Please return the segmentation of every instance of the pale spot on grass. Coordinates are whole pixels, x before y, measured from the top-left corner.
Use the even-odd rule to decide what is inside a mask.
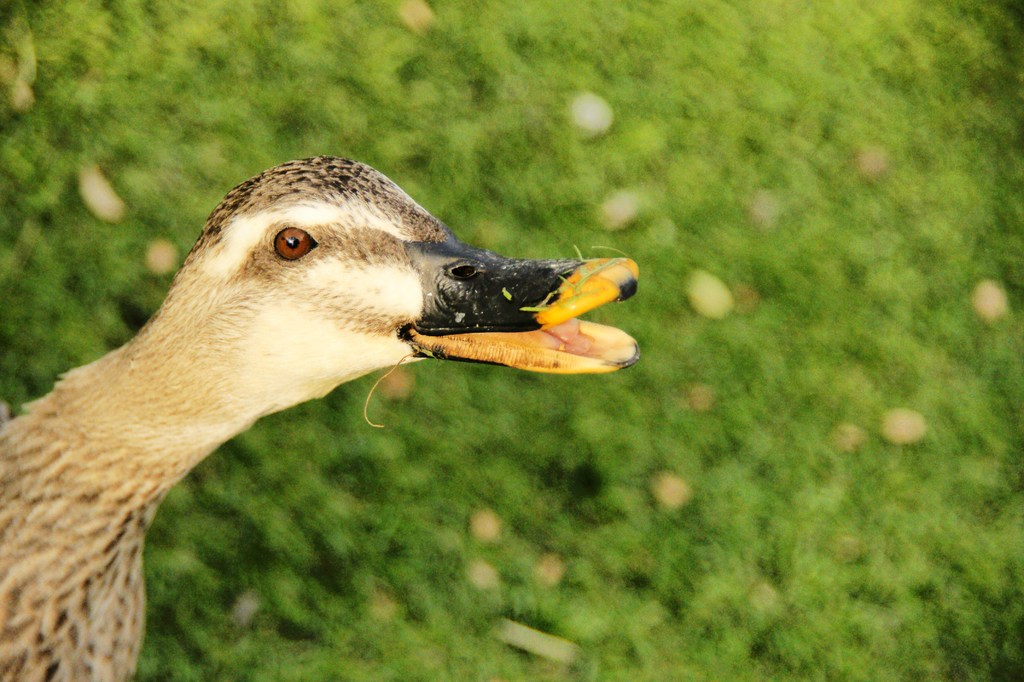
[[[500,578],[498,572],[495,567],[486,561],[481,559],[476,559],[471,562],[467,568],[467,577],[470,583],[475,587],[482,590],[490,590],[498,588],[500,584]]]
[[[35,97],[32,85],[23,80],[19,79],[12,84],[10,91],[10,106],[15,112],[22,113],[26,112],[31,109],[35,102]]]
[[[534,576],[536,581],[540,584],[546,587],[553,587],[560,583],[566,571],[566,566],[562,558],[553,553],[547,553],[540,557],[534,567]]]
[[[254,618],[260,607],[260,599],[256,592],[248,590],[238,596],[232,608],[231,616],[236,625],[241,628],[246,628],[250,626]]]
[[[193,151],[199,166],[211,174],[220,172],[224,169],[228,162],[225,141],[218,139],[209,140],[197,145]]]
[[[672,246],[678,241],[678,229],[675,223],[671,219],[665,218],[655,222],[650,228],[649,235],[652,242],[661,246],[668,247]]]
[[[758,190],[751,198],[748,204],[748,217],[751,223],[755,226],[762,229],[770,229],[776,225],[780,209],[780,203],[774,194],[767,190]]]
[[[482,509],[473,513],[471,517],[469,526],[471,535],[476,539],[482,542],[494,542],[498,540],[501,534],[502,524],[500,519],[495,512],[489,509]]]
[[[865,430],[855,424],[844,422],[837,425],[833,430],[830,437],[831,442],[835,448],[843,452],[850,453],[854,452],[861,448],[867,439],[867,434]]]
[[[862,557],[865,550],[863,540],[853,535],[845,534],[837,537],[834,544],[834,553],[837,560],[844,563],[850,563],[856,561]]]
[[[18,71],[17,66],[14,60],[6,56],[0,55],[0,83],[7,85],[13,85],[14,81],[18,78]]]
[[[3,34],[4,47],[13,47],[16,54],[16,60],[4,56],[0,62],[0,81],[9,85],[9,103],[14,112],[23,113],[31,109],[35,102],[33,87],[37,74],[37,60],[33,37],[27,23],[19,17],[10,22]]]
[[[148,245],[145,259],[147,268],[153,273],[159,275],[164,275],[174,271],[178,267],[179,261],[179,255],[177,247],[169,240],[160,238],[154,240]]]
[[[403,24],[410,30],[418,34],[422,34],[428,31],[435,21],[435,16],[431,7],[423,0],[406,0],[399,6],[399,17]]]
[[[882,434],[885,439],[894,444],[901,445],[907,445],[917,443],[925,436],[927,429],[926,420],[921,413],[911,409],[903,408],[896,408],[885,413],[882,422]]]
[[[375,589],[370,597],[369,606],[369,611],[372,617],[380,621],[387,621],[392,619],[395,615],[397,611],[397,604],[390,594],[383,590],[379,589]]]
[[[748,594],[748,599],[751,606],[757,611],[764,613],[770,613],[775,611],[779,608],[781,600],[777,590],[770,583],[765,580],[758,580],[752,585]]]
[[[579,654],[579,647],[572,642],[507,619],[502,619],[498,629],[497,636],[502,642],[540,657],[567,665],[572,664],[577,658]]]
[[[114,223],[120,221],[123,217],[126,209],[125,205],[99,167],[95,165],[91,165],[82,169],[79,174],[79,191],[82,198],[87,207],[94,216],[106,222]]]
[[[571,105],[572,120],[576,127],[589,136],[593,137],[604,134],[612,126],[614,115],[611,107],[606,100],[591,92],[582,92],[575,97]]]
[[[411,395],[415,386],[415,379],[413,374],[404,367],[399,367],[382,378],[378,388],[384,397],[393,401],[400,401],[408,399]]]
[[[676,510],[687,504],[692,498],[692,488],[683,478],[674,473],[665,471],[655,475],[651,482],[651,492],[658,505],[666,510]]]
[[[689,386],[686,391],[684,398],[685,403],[688,408],[696,412],[706,412],[711,410],[714,406],[716,397],[715,392],[712,386],[698,383]]]
[[[635,191],[628,190],[619,190],[609,197],[601,204],[600,215],[602,225],[609,231],[615,231],[625,228],[635,220],[639,211],[639,198]]]
[[[21,21],[15,21],[12,27],[13,33],[18,36],[14,39],[17,58],[17,77],[30,85],[34,84],[37,76],[37,57],[33,37],[28,25]]]
[[[748,313],[752,312],[760,305],[761,299],[760,293],[751,286],[744,284],[738,284],[733,289],[733,294],[735,302],[735,309],[740,313]]]
[[[718,278],[705,270],[697,270],[692,273],[687,284],[687,294],[691,305],[698,314],[711,319],[723,319],[733,310],[735,303],[733,296],[728,287]]]
[[[867,180],[877,180],[887,174],[891,166],[889,156],[885,150],[878,147],[865,147],[857,152],[855,159],[855,165],[857,170],[861,177]]]
[[[1007,294],[1000,284],[992,280],[983,280],[977,284],[973,291],[972,298],[972,306],[979,317],[986,322],[990,323],[998,321],[1007,315],[1009,308]]]

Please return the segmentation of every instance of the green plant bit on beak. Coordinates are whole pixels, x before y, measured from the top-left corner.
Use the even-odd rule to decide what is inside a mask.
[[[527,312],[541,312],[550,306],[551,299],[555,297],[559,290],[554,290],[556,291],[549,292],[539,305],[535,306],[524,306],[519,308],[520,311]],[[565,282],[565,278],[562,278],[563,286]]]
[[[544,328],[555,325],[578,316],[601,305],[632,295],[639,272],[636,262],[626,258],[588,260],[566,279],[556,292],[553,303],[545,299],[535,312],[535,319]]]
[[[569,305],[583,296],[590,293],[584,291],[585,284],[594,276],[613,267],[619,267],[626,261],[633,262],[626,258],[615,258],[586,261],[584,265],[571,276],[567,278],[562,278],[562,285],[558,290],[549,293],[538,306],[522,306],[519,310],[526,312],[542,312],[555,305]],[[582,270],[587,270],[578,279],[574,279]],[[592,268],[587,266],[592,263],[600,263]],[[553,297],[557,297],[555,303],[550,302]]]

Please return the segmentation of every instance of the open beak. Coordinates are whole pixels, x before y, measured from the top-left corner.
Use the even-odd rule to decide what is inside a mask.
[[[474,248],[451,238],[445,242],[407,244],[407,252],[422,274],[425,293],[424,310],[420,320],[403,331],[403,336],[420,355],[445,359],[495,364],[533,371],[566,374],[611,372],[634,364],[640,356],[636,340],[618,329],[577,319],[580,315],[612,301],[625,300],[637,291],[638,265],[628,258],[610,258],[581,261],[515,260]]]

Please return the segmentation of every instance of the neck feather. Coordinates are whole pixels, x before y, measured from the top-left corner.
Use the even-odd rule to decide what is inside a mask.
[[[149,334],[142,334],[135,340],[92,363],[69,372],[48,395],[28,405],[28,414],[11,421],[6,432],[7,468],[58,472],[69,494],[77,488],[101,494],[111,487],[135,489],[134,502],[139,505],[163,494],[217,446],[249,427],[261,414],[235,400],[227,384],[222,363],[211,352],[165,353]],[[19,440],[43,440],[65,446],[59,450],[47,447],[44,455],[53,462],[22,462],[19,453],[43,455],[38,448],[19,447]],[[7,470],[5,477],[18,474]]]

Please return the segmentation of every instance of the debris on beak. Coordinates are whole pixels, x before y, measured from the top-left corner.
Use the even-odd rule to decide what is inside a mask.
[[[627,258],[589,260],[572,273],[555,293],[553,302],[547,305],[537,306],[536,320],[544,327],[555,325],[578,316],[609,302],[625,300],[635,293],[639,273],[637,263]]]

